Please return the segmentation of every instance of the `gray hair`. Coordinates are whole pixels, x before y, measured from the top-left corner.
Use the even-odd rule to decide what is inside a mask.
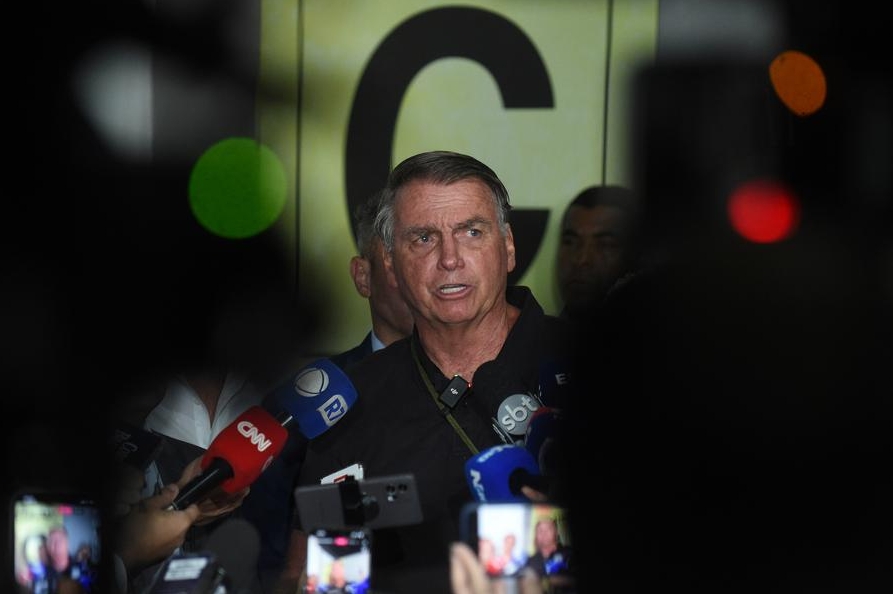
[[[470,178],[480,180],[490,188],[493,201],[496,208],[498,226],[503,235],[507,233],[511,207],[508,192],[503,183],[491,168],[471,156],[449,151],[430,151],[411,156],[400,163],[390,172],[385,188],[381,191],[378,211],[374,223],[375,232],[381,239],[388,252],[393,250],[395,239],[395,202],[398,191],[411,182],[421,180],[447,185]]]

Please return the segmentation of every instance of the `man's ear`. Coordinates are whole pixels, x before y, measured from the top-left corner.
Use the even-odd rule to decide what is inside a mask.
[[[507,255],[507,272],[511,272],[515,269],[516,263],[516,253],[512,230],[510,225],[507,225],[505,239]]]
[[[363,297],[368,299],[371,293],[370,286],[370,264],[368,260],[360,256],[353,256],[350,261],[350,273],[355,285],[357,292]]]

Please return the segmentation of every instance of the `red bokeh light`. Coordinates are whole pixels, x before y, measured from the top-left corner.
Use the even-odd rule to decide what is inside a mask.
[[[748,182],[738,187],[729,198],[727,208],[730,221],[736,232],[749,241],[757,243],[769,243],[781,241],[792,235],[799,223],[800,215],[800,205],[793,193],[782,184],[771,180],[758,180]]]

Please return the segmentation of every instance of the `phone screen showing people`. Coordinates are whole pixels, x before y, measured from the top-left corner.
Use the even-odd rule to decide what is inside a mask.
[[[525,568],[530,568],[543,578],[547,579],[556,591],[572,591],[574,581],[573,576],[572,551],[566,509],[552,505],[521,502],[504,503],[476,503],[466,511],[466,532],[471,538],[467,540],[476,547],[478,557],[486,572],[492,578],[515,577]]]
[[[369,590],[371,567],[371,537],[368,531],[361,529],[344,530],[318,529],[308,534],[307,554],[306,583],[302,590],[304,594],[322,593],[337,594],[366,594]]]
[[[56,594],[60,592],[80,592],[91,594],[98,592],[100,549],[100,511],[94,502],[76,495],[66,494],[29,493],[16,495],[13,506],[13,571],[19,593],[38,594]]]

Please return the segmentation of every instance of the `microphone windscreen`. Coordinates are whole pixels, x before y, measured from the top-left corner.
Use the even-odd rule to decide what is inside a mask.
[[[252,406],[219,433],[209,446],[201,462],[202,470],[207,469],[214,459],[222,459],[230,465],[233,475],[220,484],[221,489],[228,494],[237,493],[254,482],[285,446],[289,432],[280,424],[278,420],[260,406]]]
[[[571,369],[569,361],[561,359],[544,362],[540,365],[539,374],[540,398],[543,405],[560,409],[566,408],[572,398]]]
[[[560,462],[559,455],[555,446],[561,432],[563,423],[563,416],[560,410],[545,406],[539,408],[532,416],[527,428],[525,442],[525,447],[535,460],[541,473],[548,475],[554,475]]]
[[[257,530],[252,524],[243,518],[232,517],[227,519],[209,535],[204,547],[208,552],[213,553],[225,573],[227,585],[226,594],[250,594],[257,591],[255,580],[260,549],[260,538]]]
[[[297,423],[301,434],[308,438],[314,438],[325,432],[342,418],[357,399],[357,393],[352,383],[343,370],[328,359],[322,358],[304,367],[288,382],[277,389],[273,396],[278,405],[292,416]]]
[[[527,477],[540,475],[535,459],[524,447],[513,445],[499,445],[487,449],[467,461],[465,465],[466,478],[470,489],[476,500],[482,502],[505,501],[527,501],[520,491],[520,486],[528,483]]]

